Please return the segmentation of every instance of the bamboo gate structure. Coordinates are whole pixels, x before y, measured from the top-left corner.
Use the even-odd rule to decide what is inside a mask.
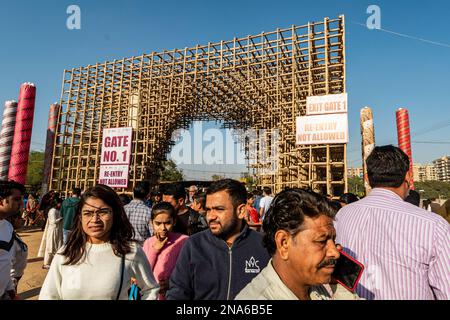
[[[133,126],[133,143],[128,188],[118,191],[130,191],[138,181],[145,180],[156,182],[166,156],[174,143],[171,135],[178,129],[187,129],[194,120],[223,121],[224,127],[243,132],[250,129],[264,131],[265,136],[243,140],[246,154],[258,185],[271,187],[276,193],[286,187],[309,187],[324,193],[339,195],[347,190],[346,144],[332,145],[297,146],[295,141],[296,117],[305,114],[307,96],[346,93],[345,44],[345,24],[344,15],[334,19],[326,18],[320,21],[245,37],[182,49],[177,49],[95,64],[64,71],[60,104],[62,108],[58,118],[49,188],[66,193],[74,187],[86,188],[94,185],[98,179],[103,128]],[[264,152],[276,165],[275,170],[267,172],[267,164],[258,160]],[[276,147],[270,135],[275,128],[278,134]],[[256,146],[257,153],[249,151]]]

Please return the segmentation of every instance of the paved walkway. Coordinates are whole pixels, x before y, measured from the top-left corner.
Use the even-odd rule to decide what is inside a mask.
[[[42,270],[43,258],[36,258],[43,233],[40,228],[32,227],[19,230],[18,234],[20,235],[23,240],[28,246],[29,253],[28,254],[28,263],[23,276],[19,283],[18,292],[22,299],[29,300],[37,300],[42,285],[48,271],[43,269]]]

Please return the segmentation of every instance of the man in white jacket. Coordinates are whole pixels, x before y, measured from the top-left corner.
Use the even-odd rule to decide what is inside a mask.
[[[6,218],[19,212],[23,204],[23,194],[25,190],[24,186],[12,181],[0,181],[0,300],[16,299],[17,298],[14,285],[10,275],[13,255],[13,248],[14,242],[13,231],[13,227],[6,219]]]

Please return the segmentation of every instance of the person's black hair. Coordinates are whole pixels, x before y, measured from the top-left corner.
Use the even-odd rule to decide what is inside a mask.
[[[119,197],[121,201],[124,206],[130,203],[131,201],[130,197],[126,194],[120,194]]]
[[[413,190],[409,190],[409,195],[405,198],[404,202],[405,201],[419,207],[420,205],[420,195],[417,191]]]
[[[24,185],[21,184],[14,181],[12,181],[0,180],[0,198],[5,198],[11,195],[13,189],[19,190],[22,193],[20,194],[25,194],[26,190],[24,186]]]
[[[50,207],[49,205],[49,209],[52,208],[56,208],[57,205],[62,203],[63,201],[59,196],[58,198],[54,198],[51,202]]]
[[[177,214],[175,209],[170,202],[160,202],[156,204],[152,207],[151,217],[151,221],[152,220],[158,215],[165,212],[169,213],[170,217],[175,221],[177,217]]]
[[[389,187],[396,188],[400,187],[405,180],[410,164],[408,156],[399,148],[391,145],[381,146],[375,147],[366,160],[369,183],[372,188],[383,187]]]
[[[276,251],[275,233],[279,230],[285,230],[294,238],[302,229],[305,217],[314,218],[324,215],[334,219],[335,215],[337,211],[328,199],[323,196],[313,192],[301,189],[295,188],[280,192],[273,200],[265,217],[263,223],[263,229],[265,233],[263,239],[263,243],[270,255],[274,255]]]
[[[247,191],[242,183],[238,181],[231,179],[224,179],[222,180],[216,181],[211,184],[206,194],[209,195],[222,191],[226,191],[232,199],[233,207],[235,209],[242,204],[246,204],[247,200]]]
[[[333,208],[335,211],[339,211],[342,207],[341,203],[338,201],[334,200],[330,200],[330,204]]]
[[[108,186],[99,184],[86,190],[81,197],[76,207],[73,230],[69,237],[66,247],[61,254],[66,257],[66,261],[63,265],[75,265],[85,257],[86,250],[87,236],[83,230],[82,223],[82,209],[86,202],[90,197],[100,199],[105,202],[108,206],[112,208],[113,214],[113,224],[110,232],[109,239],[113,249],[114,254],[119,257],[124,256],[131,251],[131,245],[133,241],[134,231],[132,226],[126,214],[120,199],[115,191]]]
[[[175,200],[182,199],[180,198],[185,199],[186,197],[186,191],[184,187],[180,184],[175,184],[177,183],[167,186],[163,191],[163,195],[165,195],[172,196]]]
[[[340,196],[339,201],[340,202],[347,204],[349,204],[358,201],[359,199],[355,194],[351,193],[345,193]]]
[[[135,199],[139,199],[142,200],[146,198],[150,192],[150,185],[148,181],[141,181],[137,183],[136,184],[133,190],[133,195]]]
[[[81,191],[82,192],[81,188],[75,187],[74,189],[73,187],[72,194],[73,195],[74,195],[78,197],[82,196],[81,195]]]
[[[156,197],[157,196],[162,197],[162,192],[158,191],[152,191],[151,194],[152,197]]]
[[[200,192],[196,192],[198,193],[194,194],[193,199],[197,202],[199,202],[202,208],[205,209],[206,207],[206,193]]]
[[[270,193],[272,192],[270,187],[264,187],[263,190],[264,193],[268,195],[272,194]]]

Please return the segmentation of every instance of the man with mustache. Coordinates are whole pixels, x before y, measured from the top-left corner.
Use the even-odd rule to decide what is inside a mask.
[[[264,244],[272,258],[265,269],[237,295],[236,300],[351,300],[359,298],[340,285],[330,284],[335,265],[340,254],[334,242],[336,234],[333,224],[335,210],[327,199],[313,192],[300,189],[291,189],[280,192],[274,199],[263,222],[264,236]]]
[[[208,189],[206,197],[206,215],[209,229],[191,236],[185,243],[179,255],[175,269],[170,278],[169,290],[166,295],[168,300],[233,300],[237,293],[249,283],[267,264],[269,257],[262,244],[262,235],[248,227],[244,219],[246,212],[247,191],[240,182],[229,179],[225,179],[212,183]]]

